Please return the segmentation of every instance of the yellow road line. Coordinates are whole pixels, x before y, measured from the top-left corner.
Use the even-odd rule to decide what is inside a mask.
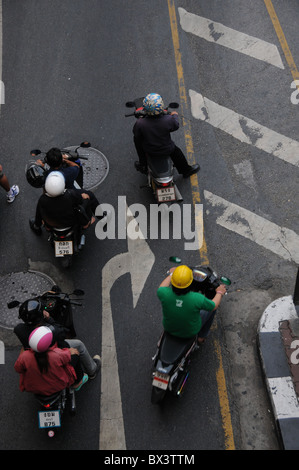
[[[227,450],[233,450],[235,449],[229,404],[221,353],[221,348],[219,343],[216,339],[214,343],[219,365],[216,376],[221,413],[225,439],[225,446]],[[188,104],[181,56],[175,6],[174,0],[168,0],[168,5],[171,28],[179,87],[182,115],[185,115],[188,109]],[[191,127],[187,120],[182,117],[187,153],[187,158],[190,164],[195,164],[193,143]],[[196,174],[190,178],[192,190],[193,204],[200,204],[200,195],[198,179]],[[203,244],[200,250],[201,263],[205,264],[209,264],[206,242],[203,236]]]
[[[287,62],[291,72],[294,80],[299,80],[299,73],[298,71],[292,55],[285,36],[274,8],[273,4],[271,0],[264,0],[267,9],[281,46]]]

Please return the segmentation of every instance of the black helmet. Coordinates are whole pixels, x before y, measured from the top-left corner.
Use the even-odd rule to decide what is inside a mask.
[[[37,164],[33,163],[34,164],[30,164],[26,171],[26,177],[29,184],[35,188],[40,188],[44,186],[45,178],[45,171],[43,167]]]
[[[37,324],[43,317],[43,309],[42,305],[40,301],[36,299],[29,299],[22,303],[20,307],[19,308],[19,318],[23,320],[25,323],[30,324]]]
[[[52,148],[46,153],[45,162],[53,169],[60,167],[60,164],[61,166],[63,160],[62,155],[61,149],[53,147],[55,148]]]

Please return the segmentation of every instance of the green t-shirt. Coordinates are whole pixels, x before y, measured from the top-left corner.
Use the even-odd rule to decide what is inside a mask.
[[[203,294],[191,291],[183,295],[178,295],[174,293],[171,287],[159,287],[157,293],[162,305],[163,315],[163,326],[166,331],[175,336],[184,337],[191,337],[197,334],[201,328],[201,323],[200,310],[212,311],[215,307],[215,303],[211,300],[207,299]]]

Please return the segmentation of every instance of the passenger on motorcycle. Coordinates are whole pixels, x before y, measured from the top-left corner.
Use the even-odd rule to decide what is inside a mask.
[[[200,168],[198,164],[193,165],[189,165],[181,149],[175,145],[171,138],[171,133],[177,130],[179,127],[178,113],[174,111],[169,114],[164,113],[164,105],[162,97],[158,94],[154,93],[150,93],[144,98],[143,107],[146,115],[138,118],[133,128],[134,140],[135,146],[140,161],[135,163],[136,170],[146,173],[147,163],[147,154],[155,158],[171,157],[174,165],[181,174],[186,178],[199,171]]]
[[[67,156],[61,152],[60,148],[53,147],[46,153],[45,162],[39,159],[36,163],[42,167],[44,167],[46,162],[49,165],[50,169],[45,171],[45,178],[53,171],[60,171],[64,175],[66,188],[69,189],[74,188],[74,182],[78,179],[79,175],[82,171],[79,163],[73,161],[67,158]],[[83,184],[83,181],[79,181],[79,184],[82,188]]]
[[[191,286],[193,279],[193,273],[191,269],[184,265],[175,268],[171,268],[170,273],[167,277],[160,285],[157,292],[158,297],[161,302],[163,313],[163,324],[164,330],[175,336],[186,338],[198,335],[198,342],[202,343],[207,336],[213,322],[216,311],[221,302],[222,296],[226,293],[226,289],[225,285],[220,285],[216,290],[216,294],[212,300],[208,299],[202,294],[191,290]]]
[[[80,358],[81,365],[83,369],[88,375],[90,379],[94,379],[96,376],[101,366],[101,358],[97,354],[92,357],[84,343],[76,337],[76,339],[70,338],[71,330],[59,324],[50,316],[48,311],[44,310],[41,301],[37,298],[33,298],[22,303],[19,308],[19,317],[23,322],[15,326],[14,331],[24,349],[29,349],[29,339],[31,334],[37,327],[46,326],[52,331],[53,337],[53,343],[56,343],[59,348],[74,348],[78,350]]]
[[[41,227],[43,223],[50,228],[53,227],[62,228],[76,225],[80,225],[86,228],[95,221],[94,214],[95,210],[99,203],[94,194],[90,191],[71,189],[66,189],[64,175],[59,171],[52,171],[45,180],[44,193],[39,199],[37,206],[35,219],[30,219],[29,223],[32,230],[39,235],[41,234]],[[79,218],[79,214],[76,208],[80,205],[85,211],[86,215],[85,224]]]
[[[71,386],[77,391],[88,380],[88,376],[84,374],[80,363],[79,352],[74,348],[59,349],[53,341],[53,333],[48,327],[42,326],[34,330],[29,337],[29,343],[30,349],[24,350],[23,347],[20,354],[13,368],[20,374],[20,390],[42,395],[48,396]]]

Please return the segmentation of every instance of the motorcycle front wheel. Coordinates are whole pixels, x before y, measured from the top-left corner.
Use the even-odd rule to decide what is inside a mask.
[[[153,404],[157,404],[161,403],[163,399],[166,394],[166,390],[160,389],[154,386],[152,386],[151,399],[151,403]]]

